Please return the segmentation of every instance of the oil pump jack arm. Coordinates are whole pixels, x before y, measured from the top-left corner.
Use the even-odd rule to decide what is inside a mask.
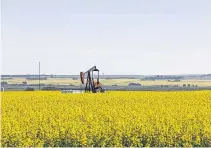
[[[80,72],[81,83],[84,84],[84,79],[85,75],[89,75],[90,78],[90,73],[95,70],[100,71],[96,69],[96,66],[93,66],[93,67],[88,70],[89,71],[84,72]]]
[[[96,69],[96,66],[93,66],[93,67],[88,70],[89,71],[84,72],[84,74],[88,74],[87,73],[92,71]]]

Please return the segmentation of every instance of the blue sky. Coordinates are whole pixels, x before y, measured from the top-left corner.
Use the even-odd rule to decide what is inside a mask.
[[[95,65],[106,74],[138,74],[142,75],[151,74],[196,74],[201,73],[206,74],[211,72],[210,66],[211,60],[211,0],[170,0],[129,0],[52,0],[2,0],[1,30],[2,36],[2,49],[1,54],[2,74],[33,74],[37,73],[38,62],[41,61],[41,72],[47,74],[79,74],[80,71],[84,71]]]

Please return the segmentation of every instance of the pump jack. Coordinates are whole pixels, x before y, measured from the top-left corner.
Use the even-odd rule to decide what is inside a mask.
[[[99,70],[95,67],[97,66],[93,66],[93,67],[88,70],[89,71],[84,72],[80,72],[81,83],[84,84],[85,74],[87,79],[86,81],[85,92],[90,92],[95,93],[100,91],[101,92],[105,92],[105,90],[101,87],[102,85],[99,81]],[[97,72],[98,74],[96,83],[94,80],[93,73],[93,72]]]

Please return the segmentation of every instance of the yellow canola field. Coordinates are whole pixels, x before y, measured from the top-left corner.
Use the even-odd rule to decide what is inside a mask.
[[[75,146],[113,146],[117,147],[128,146],[140,147],[145,146],[149,146],[153,147],[158,146],[162,147],[165,146],[196,146],[211,147],[211,91],[175,92],[109,92],[102,94],[62,94],[59,92],[34,92],[5,92],[1,93],[2,113],[1,117],[2,126],[1,145],[4,146],[64,146],[68,147]]]

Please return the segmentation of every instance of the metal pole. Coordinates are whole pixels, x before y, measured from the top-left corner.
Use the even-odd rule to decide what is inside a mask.
[[[39,91],[40,89],[40,61],[39,63]]]

